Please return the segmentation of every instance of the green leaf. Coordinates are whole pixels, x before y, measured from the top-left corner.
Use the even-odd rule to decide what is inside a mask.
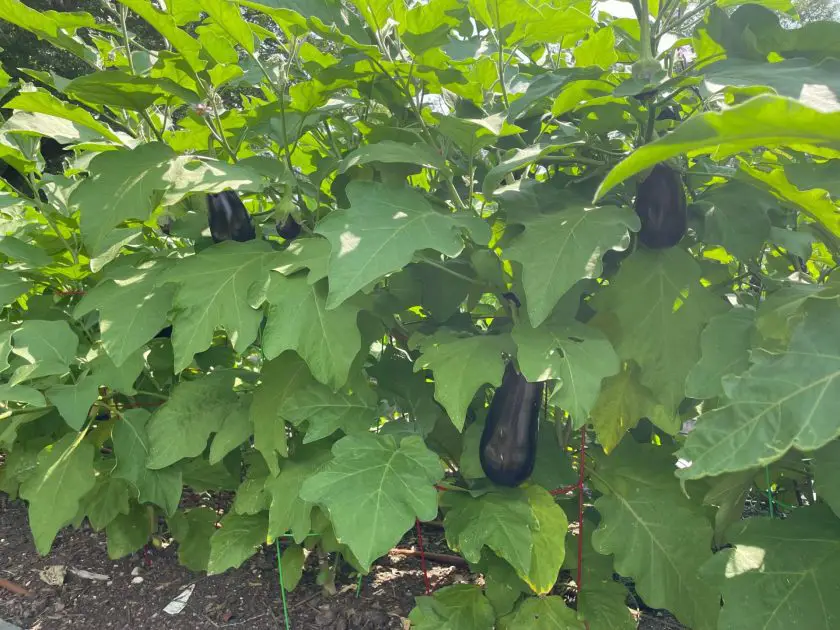
[[[348,434],[368,431],[379,422],[379,411],[375,397],[371,392],[363,390],[358,392],[334,392],[323,384],[313,382],[291,394],[285,401],[280,411],[282,417],[296,426],[307,423],[306,432],[303,442],[308,443],[319,440],[331,435],[339,429]]]
[[[277,257],[277,266],[273,269],[287,276],[303,269],[308,269],[307,279],[310,284],[314,284],[320,280],[327,277],[327,271],[330,252],[329,241],[323,238],[313,237],[311,238],[300,238],[294,241],[282,252]]]
[[[620,326],[620,339],[615,348],[623,360],[634,360],[641,368],[641,384],[649,388],[664,409],[660,417],[652,420],[665,431],[675,435],[681,424],[676,415],[677,408],[685,396],[685,379],[699,357],[699,336],[708,319],[725,309],[723,301],[715,297],[700,283],[701,271],[695,260],[682,249],[672,248],[658,251],[639,249],[622,263],[620,271],[607,288],[595,298],[595,309],[614,312]]]
[[[251,54],[255,52],[254,36],[249,25],[243,18],[237,3],[226,0],[198,0],[201,7],[207,12],[214,22],[220,26],[229,36]]]
[[[331,452],[322,444],[313,444],[297,450],[294,457],[286,460],[277,478],[270,478],[265,485],[265,490],[271,494],[271,502],[269,510],[269,537],[277,538],[290,533],[296,542],[301,543],[311,532],[311,513],[314,505],[300,498],[300,489],[306,480],[322,470],[331,459]]]
[[[202,377],[194,381],[184,381],[174,389],[170,398],[154,412],[147,425],[149,452],[146,466],[151,469],[164,468],[184,458],[196,457],[204,451],[210,434],[219,430],[225,418],[237,408],[236,394],[232,390],[231,376],[217,373]]]
[[[512,566],[493,553],[485,550],[482,554],[482,561],[480,565],[470,568],[474,571],[479,571],[483,574],[485,583],[485,595],[492,605],[497,617],[510,613],[522,594],[529,594],[529,588],[518,576]]]
[[[317,226],[316,231],[328,239],[331,246],[329,269],[330,291],[327,301],[327,308],[335,308],[358,291],[388,274],[403,268],[418,250],[433,249],[451,257],[457,256],[465,245],[459,233],[462,225],[454,216],[437,212],[424,195],[414,189],[390,187],[380,183],[354,180],[346,188],[351,207],[346,210],[335,210]]]
[[[182,517],[184,526],[174,535],[179,544],[178,549],[179,562],[192,571],[206,571],[211,551],[211,538],[216,531],[216,523],[219,517],[212,508],[204,507],[200,507],[189,510],[185,514],[179,511],[175,516]],[[170,525],[174,532],[178,529]]]
[[[813,454],[814,478],[814,486],[817,496],[822,499],[829,505],[836,515],[840,516],[840,441],[835,440],[824,446]]]
[[[202,57],[202,51],[200,43],[178,27],[176,21],[168,14],[160,11],[152,4],[144,0],[119,0],[119,2],[132,10],[159,32],[185,59],[193,71],[200,71],[207,65]]]
[[[271,504],[271,497],[266,491],[265,484],[271,478],[266,476],[255,478],[246,478],[237,488],[233,506],[233,511],[238,514],[255,514],[269,509]]]
[[[437,514],[437,491],[433,485],[443,477],[443,468],[437,456],[427,448],[420,437],[410,436],[403,439],[398,446],[393,437],[360,434],[347,436],[336,442],[332,449],[333,459],[324,470],[305,480],[300,493],[302,499],[322,506],[328,511],[338,540],[347,544],[364,569],[368,568],[374,560],[387,552],[413,524],[416,518],[429,521]]]
[[[721,547],[727,540],[726,535],[727,529],[742,518],[744,513],[745,500],[749,496],[758,469],[750,469],[745,471],[723,475],[717,478],[715,482],[703,498],[704,505],[709,505],[716,508],[715,517],[715,543]]]
[[[99,122],[86,110],[81,107],[63,102],[48,92],[41,91],[25,92],[19,94],[5,104],[5,108],[21,111],[44,114],[68,120],[93,130],[115,143],[123,144],[123,140],[113,132],[105,125]]]
[[[639,383],[638,368],[626,363],[617,375],[606,378],[603,383],[601,391],[591,411],[591,420],[600,444],[607,453],[613,450],[629,430],[635,427],[642,417],[658,418],[657,404],[650,391]]]
[[[818,630],[828,630],[836,627],[840,620],[840,601],[836,596],[835,575],[840,563],[840,526],[836,517],[822,505],[794,510],[786,519],[752,518],[740,521],[731,528],[731,538],[734,548],[724,550],[709,563],[708,569],[721,577],[724,604],[720,616],[719,627],[735,630],[750,630],[759,627],[769,630],[781,630],[801,625]]]
[[[79,340],[65,320],[52,321],[27,320],[12,334],[12,352],[27,362],[17,368],[9,380],[9,385],[15,385],[28,380],[55,375],[61,375],[67,372],[71,363],[74,362]]]
[[[133,502],[130,511],[126,514],[118,514],[106,527],[108,558],[115,560],[135,552],[142,548],[148,541],[151,533],[150,520],[146,507]]]
[[[27,404],[34,407],[39,407],[46,406],[47,402],[43,394],[38,390],[34,388],[26,386],[11,386],[4,384],[0,386],[0,401],[8,402],[12,401]]]
[[[79,434],[70,433],[46,448],[38,456],[37,467],[33,473],[20,487],[20,496],[29,502],[29,522],[37,550],[42,555],[46,555],[49,551],[56,535],[61,528],[73,521],[79,511],[81,500],[95,485],[95,476],[93,466],[94,448],[92,444],[79,441]]]
[[[5,306],[12,304],[17,298],[28,291],[31,285],[29,281],[25,280],[15,273],[5,269],[0,269],[0,305]]]
[[[267,320],[262,339],[266,358],[271,359],[288,350],[295,350],[304,360],[315,378],[336,390],[346,383],[351,365],[361,348],[361,337],[357,323],[359,307],[347,302],[327,311],[327,299],[325,283],[312,286],[303,274],[288,278],[273,272],[266,296],[269,306]]]
[[[599,554],[592,549],[590,528],[584,528],[582,564],[582,586],[578,596],[578,616],[586,620],[590,630],[636,630],[638,624],[627,605],[628,589],[620,582],[615,580],[612,558]],[[578,547],[576,537],[567,536],[566,541],[567,547],[565,561],[570,570],[576,570]]]
[[[575,611],[568,607],[564,599],[558,595],[542,598],[529,598],[523,601],[515,612],[503,619],[501,627],[505,629],[516,630],[584,630],[585,626],[583,622],[577,619]]]
[[[304,362],[294,352],[287,352],[266,363],[263,367],[261,375],[261,383],[255,391],[250,413],[254,429],[254,447],[261,452],[273,475],[279,472],[276,454],[286,457],[288,453],[285,421],[279,415],[289,396],[312,381],[312,377]]]
[[[34,269],[50,266],[53,262],[51,258],[44,250],[29,243],[20,240],[12,236],[5,236],[0,239],[0,252],[15,262],[22,263],[29,269]]]
[[[172,342],[175,356],[175,371],[179,372],[188,367],[195,354],[210,347],[215,329],[222,328],[226,331],[235,351],[241,353],[256,339],[262,316],[259,306],[263,301],[270,270],[275,261],[275,253],[265,241],[242,242],[226,241],[207,248],[197,255],[180,260],[160,279],[160,283],[176,283],[178,287],[174,300],[175,316],[173,320]]]
[[[773,88],[779,95],[795,99],[821,112],[835,112],[840,110],[840,100],[837,95],[840,94],[840,61],[833,59],[826,59],[816,64],[804,58],[782,60],[776,63],[764,63],[738,58],[730,58],[704,67],[702,76],[705,88],[712,94],[727,87],[752,88],[756,86],[768,86]]]
[[[236,568],[253,555],[260,547],[266,543],[268,519],[265,513],[256,515],[244,515],[228,514],[221,520],[221,528],[214,533],[210,540],[210,552],[207,570],[209,575],[219,574],[230,568]]]
[[[722,379],[728,375],[739,375],[749,367],[749,355],[751,335],[755,325],[755,312],[744,308],[734,308],[711,319],[701,335],[701,358],[688,374],[686,385],[686,395],[693,398],[702,399],[723,395]]]
[[[419,630],[493,630],[495,616],[492,607],[479,586],[468,584],[457,584],[439,589],[431,596],[415,597],[416,606],[409,615],[412,628]]]
[[[704,219],[703,239],[710,243],[717,243],[724,247],[727,251],[743,261],[749,260],[758,255],[765,242],[770,236],[771,225],[768,212],[774,210],[778,204],[773,196],[768,193],[760,193],[743,182],[732,181],[715,189],[701,197],[703,204],[710,204],[710,208],[706,211]]]
[[[533,531],[533,543],[529,572],[519,575],[532,589],[537,595],[545,595],[553,589],[565,556],[565,546],[560,543],[559,538],[565,535],[568,528],[568,521],[563,510],[546,490],[538,486],[530,485],[524,489],[537,524]]]
[[[766,465],[779,459],[791,448],[807,451],[818,449],[840,435],[840,425],[834,412],[840,390],[840,341],[834,333],[840,321],[837,301],[812,300],[805,320],[797,326],[787,352],[755,364],[738,379],[725,388],[728,401],[724,406],[701,415],[679,455],[693,463],[679,472],[682,479],[697,479]]]
[[[67,95],[80,101],[115,108],[123,108],[133,111],[142,112],[160,99],[170,101],[182,101],[194,105],[200,101],[199,96],[169,79],[145,77],[117,70],[106,70],[83,75],[74,79],[63,89]]]
[[[352,167],[367,164],[372,162],[413,164],[425,167],[435,168],[448,172],[444,159],[435,151],[424,144],[415,144],[411,145],[389,140],[383,140],[374,144],[366,144],[351,152],[342,159],[338,166],[338,172],[343,173]]]
[[[283,551],[281,561],[281,568],[283,576],[283,585],[286,591],[290,592],[294,590],[302,577],[304,564],[306,558],[303,547],[296,545],[291,545]]]
[[[635,587],[648,606],[668,609],[682,622],[697,630],[715,629],[720,597],[699,575],[699,567],[711,557],[712,528],[701,510],[686,498],[673,474],[673,461],[664,448],[625,442],[608,457],[599,458],[597,472],[592,474],[597,488],[605,494],[594,502],[603,519],[592,537],[593,548],[600,554],[614,554],[615,572],[634,580]]]
[[[150,448],[146,428],[150,415],[147,411],[140,409],[130,409],[123,412],[123,419],[113,427],[112,437],[117,463],[112,476],[127,480],[136,490],[136,498],[141,503],[153,503],[161,507],[166,515],[172,515],[178,506],[183,488],[181,470],[174,468],[167,468],[159,470],[152,470],[145,467]]]
[[[596,66],[604,70],[609,69],[618,59],[614,28],[606,27],[590,33],[589,37],[575,48],[573,52],[576,66]]]
[[[87,376],[70,385],[55,385],[49,388],[45,393],[50,402],[56,407],[68,426],[77,431],[81,430],[88,417],[89,410],[99,396],[99,387],[97,378]]]
[[[719,112],[708,112],[693,116],[667,135],[638,149],[613,168],[599,186],[595,196],[596,201],[614,187],[630,177],[658,163],[685,153],[690,156],[709,154],[717,160],[759,146],[770,148],[784,146],[817,147],[835,144],[840,140],[840,112],[822,113],[787,98],[769,95],[759,95],[743,103]]]
[[[520,318],[511,335],[517,346],[517,360],[523,375],[531,382],[560,379],[561,383],[553,392],[550,402],[568,411],[577,429],[588,421],[590,411],[597,400],[601,387],[602,379],[616,374],[620,368],[620,362],[612,346],[600,330],[572,321],[566,321],[564,317],[554,316],[535,329]]]
[[[466,337],[459,337],[444,329],[427,338],[421,338],[417,343],[422,353],[415,363],[414,372],[426,369],[433,371],[435,378],[435,398],[447,411],[452,422],[460,432],[463,428],[468,407],[479,387],[486,383],[496,387],[500,386],[505,367],[502,352],[512,352],[512,343],[509,335],[490,335]]]
[[[488,171],[482,183],[482,191],[487,198],[492,198],[494,192],[507,175],[523,167],[530,165],[542,158],[568,146],[581,143],[580,139],[576,138],[577,130],[570,126],[560,128],[562,134],[568,135],[568,141],[563,143],[550,142],[538,144],[516,150]]]
[[[250,409],[251,399],[243,397],[228,411],[228,415],[222,420],[222,424],[212,441],[208,460],[211,465],[217,464],[229,453],[243,444],[253,433],[250,415]]]
[[[560,298],[582,278],[597,278],[602,272],[601,258],[608,249],[623,249],[628,243],[628,231],[638,231],[639,219],[631,209],[611,206],[592,208],[570,206],[560,212],[528,218],[524,222],[525,231],[515,238],[504,251],[504,258],[522,263],[524,285],[529,317],[533,326],[539,326],[550,314]]]
[[[128,515],[130,510],[129,503],[131,488],[125,480],[108,474],[98,474],[93,490],[84,498],[84,510],[94,530],[101,530],[110,523],[120,514]]]
[[[492,492],[476,497],[457,492],[445,493],[441,500],[442,506],[448,508],[444,521],[447,542],[451,549],[458,551],[471,563],[478,563],[481,557],[482,548],[486,546],[513,566],[519,575],[529,575],[534,547],[532,531],[537,529],[538,522],[525,494],[518,490],[498,492]]]

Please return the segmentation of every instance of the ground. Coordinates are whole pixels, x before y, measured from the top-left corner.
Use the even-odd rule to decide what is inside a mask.
[[[93,531],[86,523],[80,530],[66,529],[60,532],[48,557],[40,557],[34,548],[24,505],[0,494],[0,576],[31,591],[27,597],[0,588],[0,618],[28,629],[49,630],[123,628],[164,630],[168,629],[217,628],[277,629],[284,627],[274,548],[266,547],[238,569],[215,576],[192,573],[178,564],[174,545],[164,549],[152,549],[113,562],[107,558],[104,534]],[[419,559],[394,554],[380,560],[365,579],[357,597],[356,582],[348,576],[337,580],[338,593],[330,597],[315,582],[315,572],[311,565],[296,589],[286,597],[292,627],[296,629],[365,630],[407,629],[407,616],[414,605],[414,597],[424,593],[424,581]],[[50,586],[39,579],[39,571],[52,564],[108,575],[109,582],[90,580],[68,573],[63,586]],[[433,589],[471,579],[465,568],[429,561],[429,575]],[[640,630],[676,630],[683,627],[666,615],[648,611],[640,617]],[[162,611],[164,607],[190,583],[196,587],[185,609],[174,617]],[[426,551],[447,553],[441,529],[431,526],[423,530]],[[412,532],[397,547],[409,550],[418,544]],[[131,582],[141,576],[140,584]]]

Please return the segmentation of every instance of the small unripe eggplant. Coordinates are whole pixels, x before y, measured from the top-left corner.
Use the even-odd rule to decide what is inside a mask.
[[[291,214],[289,214],[282,223],[278,222],[275,227],[277,234],[284,239],[290,241],[295,239],[301,233],[301,227]]]
[[[656,249],[671,247],[677,244],[685,234],[687,227],[687,212],[685,191],[679,174],[664,163],[656,165],[646,179],[639,184],[635,203],[635,210],[641,221],[641,228],[638,234],[640,241],[649,248]]]
[[[516,487],[525,481],[533,472],[536,455],[540,405],[544,384],[528,382],[510,362],[506,368],[502,383],[496,390],[492,399],[480,443],[480,460],[483,471],[491,481],[502,486]]]
[[[216,194],[207,194],[208,218],[210,230],[213,241],[217,243],[223,241],[231,240],[243,242],[252,240],[256,238],[256,233],[251,221],[250,216],[236,193],[229,190]]]

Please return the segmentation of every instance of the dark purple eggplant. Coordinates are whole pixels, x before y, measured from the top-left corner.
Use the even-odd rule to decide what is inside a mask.
[[[638,185],[635,203],[635,210],[640,219],[641,228],[638,234],[640,241],[649,248],[656,249],[671,247],[679,243],[686,231],[687,220],[686,196],[680,175],[664,163],[656,165],[646,179]]]
[[[284,239],[290,241],[295,239],[301,233],[301,227],[291,214],[289,214],[282,223],[278,222],[275,227],[277,234]]]
[[[488,413],[480,444],[480,460],[483,471],[490,480],[499,485],[515,487],[524,482],[533,472],[535,462],[539,421],[539,413],[544,383],[530,383],[515,368],[512,363],[508,363],[501,385],[495,391]]]
[[[256,233],[247,210],[235,192],[229,190],[216,194],[207,194],[208,218],[211,235],[215,243],[231,240],[243,242],[252,240],[256,238]]]

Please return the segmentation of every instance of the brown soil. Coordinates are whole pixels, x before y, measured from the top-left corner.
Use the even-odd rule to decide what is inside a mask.
[[[40,557],[34,548],[24,505],[0,494],[0,577],[29,590],[28,597],[0,588],[0,618],[28,629],[49,630],[122,628],[143,629],[241,628],[255,630],[284,628],[274,549],[267,547],[239,568],[214,577],[193,573],[178,564],[175,546],[149,550],[115,561],[108,560],[104,534],[92,530],[86,523],[78,530],[61,530],[48,557]],[[286,597],[292,628],[303,630],[326,628],[333,630],[383,630],[408,628],[407,615],[414,605],[414,596],[424,594],[424,582],[419,559],[394,554],[380,560],[364,580],[357,598],[355,581],[344,575],[337,579],[338,594],[330,597],[315,581],[315,570],[311,561],[298,587]],[[108,575],[108,582],[85,579],[68,572],[63,586],[50,586],[39,578],[39,571],[53,564]],[[465,568],[428,562],[429,576],[433,589],[472,579]],[[670,617],[651,612],[641,617],[640,630],[676,630],[683,628]],[[195,589],[184,611],[172,617],[162,609],[188,585],[195,584]],[[426,551],[450,554],[439,528],[423,528]],[[409,533],[399,546],[405,549],[417,545],[414,535]],[[139,584],[131,583],[137,576],[144,578]]]

